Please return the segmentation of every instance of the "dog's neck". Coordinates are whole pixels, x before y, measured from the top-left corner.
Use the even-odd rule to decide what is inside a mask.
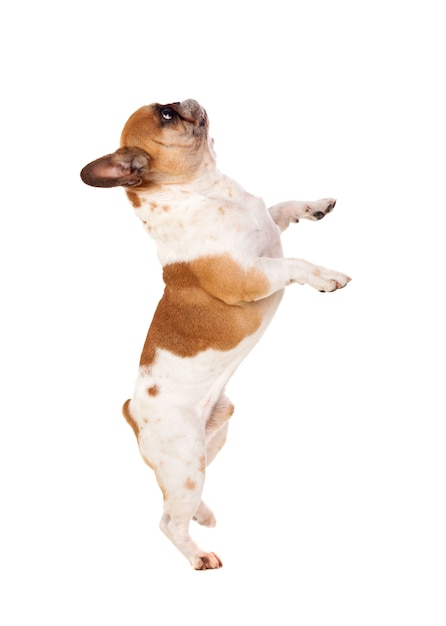
[[[176,196],[182,193],[192,193],[195,195],[213,195],[213,191],[221,186],[228,178],[217,169],[214,162],[206,163],[191,177],[176,176],[174,177],[166,175],[161,172],[151,172],[149,180],[144,183],[138,188],[128,189],[128,192],[139,196],[148,198],[152,195]]]

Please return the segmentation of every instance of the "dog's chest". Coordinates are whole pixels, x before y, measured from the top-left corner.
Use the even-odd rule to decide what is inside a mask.
[[[157,242],[158,254],[162,264],[191,260],[201,256],[230,253],[247,258],[272,253],[269,249],[279,238],[278,230],[270,217],[262,200],[244,191],[240,186],[229,179],[225,178],[201,193],[190,186],[164,190],[157,193],[143,193],[139,194],[137,203],[133,203],[137,215],[152,238]]]

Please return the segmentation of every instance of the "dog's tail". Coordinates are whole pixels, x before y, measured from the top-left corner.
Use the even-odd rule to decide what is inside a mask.
[[[136,437],[138,438],[139,433],[139,429],[138,425],[132,416],[130,410],[130,406],[129,406],[131,401],[129,398],[124,404],[122,408],[122,412],[124,417],[129,424],[132,428],[134,432]]]

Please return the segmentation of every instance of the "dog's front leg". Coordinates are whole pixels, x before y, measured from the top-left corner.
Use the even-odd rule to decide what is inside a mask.
[[[292,283],[307,284],[322,292],[332,292],[345,286],[351,279],[345,274],[319,266],[313,264],[301,259],[260,257],[256,261],[254,266],[256,270],[260,271],[267,279],[269,287],[269,291],[262,297],[266,297],[283,289]]]
[[[315,201],[288,201],[277,204],[269,208],[268,210],[273,220],[282,232],[287,229],[290,223],[297,223],[301,219],[308,219],[314,221],[320,220],[328,213],[332,211],[337,201],[332,198],[327,198]]]

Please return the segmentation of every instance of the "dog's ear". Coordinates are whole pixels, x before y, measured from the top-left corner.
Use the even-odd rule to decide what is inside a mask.
[[[80,175],[84,183],[91,186],[108,188],[117,186],[132,187],[141,184],[145,172],[149,171],[149,157],[145,152],[137,148],[120,148],[116,152],[104,156],[90,163],[83,168]]]

